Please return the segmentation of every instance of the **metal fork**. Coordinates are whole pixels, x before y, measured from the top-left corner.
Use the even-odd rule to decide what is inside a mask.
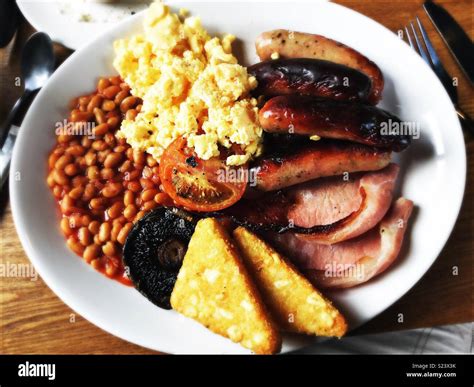
[[[453,83],[453,79],[447,72],[441,62],[426,32],[426,31],[418,17],[416,17],[417,24],[419,31],[418,33],[413,22],[410,22],[411,33],[407,26],[405,26],[405,30],[408,42],[412,49],[420,55],[423,59],[432,69],[441,81],[447,92],[455,108],[461,123],[463,127],[468,129],[469,131],[474,132],[473,120],[458,106],[458,95],[456,87]],[[422,46],[421,40],[423,41],[425,47]],[[420,34],[421,39],[418,39]]]

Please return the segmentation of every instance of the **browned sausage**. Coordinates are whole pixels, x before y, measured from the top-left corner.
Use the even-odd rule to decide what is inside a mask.
[[[277,154],[257,159],[250,170],[256,177],[256,188],[263,191],[271,191],[276,190],[322,177],[340,175],[347,173],[379,170],[390,164],[391,156],[390,151],[348,142],[322,140],[294,149],[290,149],[281,154]]]
[[[372,104],[376,104],[381,98],[384,85],[384,79],[381,71],[377,65],[359,52],[339,42],[320,35],[278,29],[262,33],[256,40],[256,47],[257,53],[261,60],[270,60],[272,53],[278,53],[281,58],[309,58],[326,60],[341,64],[358,70],[367,75],[372,81],[372,87],[369,100]]]
[[[311,95],[340,100],[359,101],[367,101],[371,88],[371,80],[363,73],[347,66],[324,60],[304,58],[290,58],[265,61],[248,67],[249,74],[255,76],[258,82],[258,87],[253,91],[254,95],[274,96],[279,95],[294,94]]]
[[[410,137],[402,133],[392,133],[392,126],[397,123],[399,128],[402,127],[400,120],[392,114],[373,106],[350,102],[318,98],[309,96],[288,95],[274,97],[265,103],[259,113],[260,124],[264,130],[270,133],[293,134],[311,136],[316,135],[323,138],[327,138],[347,140],[368,145],[400,151],[407,147],[410,142]]]

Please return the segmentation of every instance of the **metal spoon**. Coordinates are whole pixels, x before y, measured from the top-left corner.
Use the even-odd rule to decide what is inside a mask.
[[[32,35],[23,48],[21,62],[21,74],[25,84],[25,89],[23,94],[14,105],[1,129],[0,136],[0,189],[1,191],[8,176],[10,162],[18,128],[12,125],[19,113],[25,109],[32,100],[33,95],[43,86],[54,71],[55,63],[55,59],[52,42],[47,34],[38,32]]]
[[[0,48],[7,46],[12,39],[16,32],[20,23],[21,19],[21,14],[19,10],[15,0],[3,0],[2,3],[0,15]]]
[[[18,99],[8,115],[0,131],[0,148],[2,147],[8,134],[11,125],[19,112],[26,102],[28,102],[33,93],[37,92],[46,82],[54,71],[55,59],[52,42],[48,35],[41,32],[37,32],[30,37],[23,48],[21,62],[21,76],[25,86],[22,96]]]

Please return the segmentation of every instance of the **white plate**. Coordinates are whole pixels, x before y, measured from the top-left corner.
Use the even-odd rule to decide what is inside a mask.
[[[86,0],[17,0],[20,9],[25,17],[36,30],[46,32],[53,40],[73,49],[78,49],[87,44],[105,31],[114,26],[119,22],[144,9],[153,1],[149,0],[104,0],[100,1]]]
[[[401,155],[400,193],[414,201],[416,208],[401,257],[386,273],[362,286],[329,295],[348,317],[352,328],[370,320],[400,298],[421,278],[438,256],[452,230],[460,208],[464,190],[466,168],[465,149],[461,128],[449,98],[435,75],[415,53],[395,35],[377,23],[353,11],[331,3],[293,4],[231,3],[195,3],[184,5],[200,17],[211,33],[231,32],[241,38],[241,48],[247,64],[256,60],[253,41],[260,32],[276,28],[285,28],[324,34],[360,50],[380,66],[387,78],[382,106],[406,120],[420,122],[422,137]],[[246,353],[241,347],[208,331],[197,323],[175,313],[157,308],[132,288],[128,288],[101,275],[68,250],[58,226],[59,222],[54,200],[45,182],[47,156],[55,141],[53,129],[55,122],[63,120],[67,113],[67,103],[71,98],[93,90],[99,76],[116,73],[112,67],[112,41],[140,29],[141,15],[137,15],[116,26],[86,47],[72,55],[56,72],[34,101],[23,123],[16,145],[11,168],[12,173],[20,172],[21,181],[10,180],[11,199],[15,224],[26,252],[44,280],[61,299],[80,314],[101,328],[128,341],[160,351],[175,353]],[[309,343],[313,339],[285,338],[283,351],[289,351]]]

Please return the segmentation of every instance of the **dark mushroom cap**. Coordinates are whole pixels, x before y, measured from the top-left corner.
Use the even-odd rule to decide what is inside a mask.
[[[193,216],[183,211],[164,207],[155,210],[145,216],[134,225],[127,238],[123,251],[123,258],[124,264],[128,269],[129,276],[137,289],[152,302],[163,309],[171,309],[170,297],[190,239],[194,232],[196,220]]]

